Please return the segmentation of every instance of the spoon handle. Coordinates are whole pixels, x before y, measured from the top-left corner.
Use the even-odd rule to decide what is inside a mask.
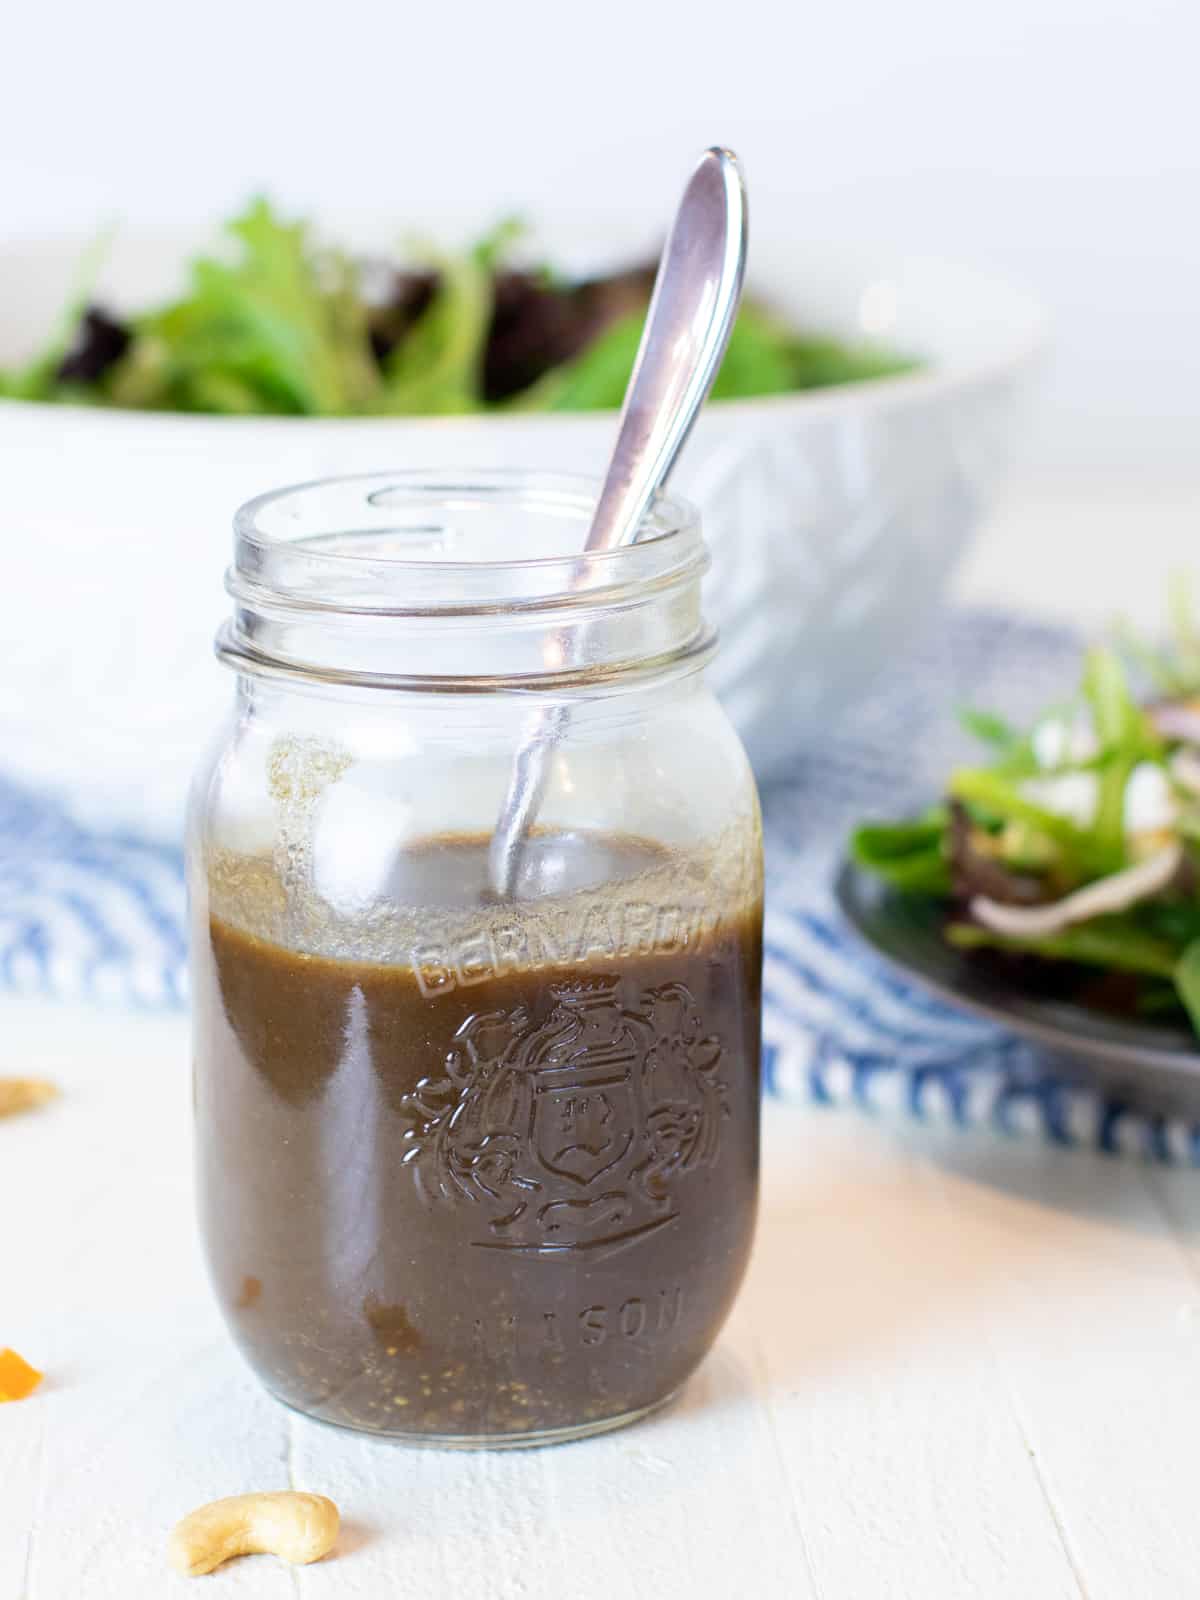
[[[731,152],[714,146],[703,154],[686,187],[662,255],[640,345],[622,409],[615,448],[584,547],[586,553],[632,543],[649,506],[667,478],[717,374],[735,320],[741,292],[747,245],[747,199],[738,162]],[[508,790],[489,845],[489,888],[498,899],[513,895],[529,834],[534,826],[546,786],[550,756],[570,724],[567,705],[549,705],[535,711],[515,755]],[[557,635],[547,642],[547,651],[562,651]]]
[[[687,185],[662,255],[635,365],[623,404],[614,451],[585,545],[588,551],[611,548],[632,540],[655,494],[663,487],[717,374],[733,326],[741,292],[747,245],[747,200],[739,165],[733,153],[715,146],[703,154]]]

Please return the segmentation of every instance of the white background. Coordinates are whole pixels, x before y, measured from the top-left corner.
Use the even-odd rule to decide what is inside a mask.
[[[215,0],[185,10],[149,0],[116,0],[104,6],[23,6],[7,23],[0,121],[0,188],[7,231],[77,228],[114,215],[132,223],[215,219],[256,188],[326,215],[383,214],[401,226],[522,211],[643,215],[651,239],[697,149],[718,139],[739,148],[748,168],[756,223],[767,230],[941,252],[996,266],[1039,292],[1054,316],[1058,340],[1017,489],[1033,512],[984,541],[965,580],[969,592],[1002,593],[1013,560],[1038,559],[1050,531],[1069,566],[1135,535],[1145,596],[1158,592],[1163,564],[1187,552],[1200,520],[1193,422],[1200,375],[1196,298],[1200,277],[1200,123],[1195,90],[1200,8],[1189,0],[839,0],[834,6],[749,0],[721,7],[612,0],[590,6],[544,0],[399,6],[353,0],[313,7]]]

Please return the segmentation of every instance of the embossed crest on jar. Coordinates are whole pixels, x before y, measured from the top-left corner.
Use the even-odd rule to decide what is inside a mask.
[[[457,1028],[445,1077],[406,1096],[403,1110],[414,1118],[403,1159],[428,1200],[479,1207],[487,1230],[474,1245],[535,1255],[585,1252],[611,1254],[676,1221],[679,1211],[673,1175],[715,1163],[720,1150],[721,1120],[728,1115],[727,1090],[719,1074],[723,1046],[717,1034],[702,1036],[699,1008],[685,984],[673,982],[642,992],[637,1010],[623,1009],[612,978],[552,985],[553,1011],[540,1025],[533,1025],[525,1008],[472,1014]]]

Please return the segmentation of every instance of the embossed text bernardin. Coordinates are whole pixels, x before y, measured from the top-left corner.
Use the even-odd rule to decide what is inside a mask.
[[[423,997],[428,998],[486,982],[507,970],[534,970],[585,962],[596,957],[620,957],[657,952],[670,953],[685,950],[721,924],[721,910],[713,905],[656,905],[644,900],[595,904],[571,913],[528,912],[508,922],[499,921],[450,943],[435,939],[410,949],[409,962]]]

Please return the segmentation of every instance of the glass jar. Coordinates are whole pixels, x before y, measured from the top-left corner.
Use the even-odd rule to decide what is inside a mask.
[[[757,1208],[762,850],[755,788],[741,745],[703,678],[714,643],[700,612],[705,551],[691,510],[660,499],[631,547],[582,556],[595,485],[541,474],[392,474],[322,482],[261,497],[239,512],[229,587],[236,605],[217,652],[237,673],[236,710],[194,784],[189,833],[199,1185],[203,1236],[217,1294],[235,1340],[265,1385],[285,1402],[320,1419],[416,1442],[496,1446],[566,1439],[631,1421],[672,1396],[711,1346],[743,1276]],[[489,842],[509,789],[515,756],[550,719],[542,778],[507,889],[488,872]]]

